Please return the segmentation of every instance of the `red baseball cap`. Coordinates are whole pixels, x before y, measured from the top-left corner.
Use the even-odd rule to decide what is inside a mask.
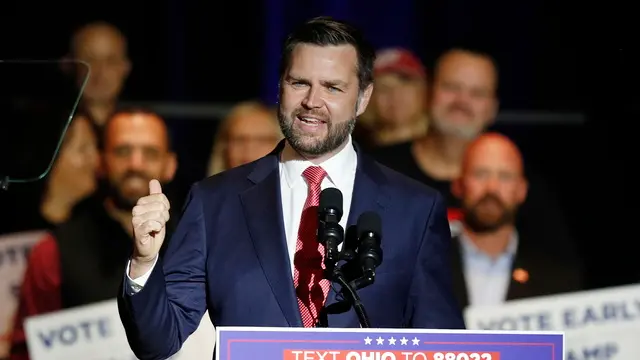
[[[418,57],[409,50],[401,48],[388,48],[379,51],[376,56],[376,60],[374,64],[374,75],[377,76],[393,73],[399,73],[411,77],[426,78],[426,72],[422,63]]]

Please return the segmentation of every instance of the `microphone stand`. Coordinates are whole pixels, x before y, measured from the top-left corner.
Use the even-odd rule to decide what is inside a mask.
[[[362,328],[370,328],[370,321],[367,314],[363,304],[356,290],[359,288],[353,286],[357,281],[348,282],[345,277],[342,271],[341,267],[334,270],[334,279],[342,286],[341,292],[346,298],[346,299],[354,309],[358,317],[360,324]]]
[[[344,267],[351,266],[353,261],[357,261],[350,252],[346,251],[340,253],[341,260],[347,260],[340,266],[331,265],[332,271],[328,272],[330,281],[335,282],[341,285],[341,290],[339,293],[344,299],[328,306],[323,307],[320,313],[318,327],[328,327],[328,314],[337,314],[347,312],[352,306],[359,320],[361,328],[371,328],[370,321],[363,304],[356,290],[359,290],[374,283],[374,278],[370,277],[362,276],[349,282],[343,270]]]

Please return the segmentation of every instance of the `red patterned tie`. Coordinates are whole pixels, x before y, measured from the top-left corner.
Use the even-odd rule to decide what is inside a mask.
[[[294,264],[294,282],[303,325],[307,327],[314,327],[317,322],[319,312],[323,305],[329,290],[330,282],[324,278],[324,266],[323,262],[324,252],[324,246],[317,241],[318,215],[318,208],[321,189],[321,183],[327,173],[320,167],[310,166],[302,174],[308,183],[308,195],[302,213],[298,234]]]

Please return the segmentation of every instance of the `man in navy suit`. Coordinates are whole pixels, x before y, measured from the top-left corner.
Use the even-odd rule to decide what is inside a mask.
[[[435,191],[379,164],[364,155],[350,140],[356,118],[364,112],[373,90],[372,71],[375,53],[358,31],[347,24],[326,18],[315,18],[291,34],[285,43],[281,71],[278,117],[285,139],[272,153],[252,163],[232,169],[199,182],[192,187],[180,222],[162,259],[157,255],[164,239],[169,204],[157,181],[150,182],[150,196],[142,197],[133,211],[135,245],[119,300],[119,310],[132,349],[140,359],[164,359],[176,352],[196,328],[207,308],[214,326],[316,327],[321,307],[335,302],[336,294],[323,277],[322,264],[323,248],[316,239],[318,198],[322,188],[337,187],[344,196],[344,215],[340,224],[345,228],[354,224],[363,212],[374,211],[381,215],[384,261],[378,269],[375,284],[358,291],[374,328],[425,328],[464,329],[461,312],[453,296],[450,265],[450,235],[443,198]],[[328,327],[360,327],[356,313],[350,312],[328,316]]]

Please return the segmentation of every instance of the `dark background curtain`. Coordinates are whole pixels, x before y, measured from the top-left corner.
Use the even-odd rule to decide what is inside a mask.
[[[536,125],[504,126],[526,147],[525,156],[545,168],[555,183],[564,184],[561,196],[579,205],[582,210],[571,216],[586,231],[581,240],[584,251],[591,254],[597,269],[596,283],[623,268],[630,277],[635,276],[637,253],[624,250],[634,245],[637,234],[634,226],[636,197],[628,173],[634,170],[637,138],[631,126],[638,120],[638,75],[637,30],[631,6],[616,0],[592,5],[582,2],[555,1],[393,0],[292,0],[196,1],[171,0],[148,2],[114,0],[96,3],[46,2],[7,2],[0,13],[0,58],[52,59],[65,55],[70,33],[78,26],[90,20],[104,19],[120,27],[129,38],[133,69],[123,99],[137,101],[179,101],[229,103],[258,97],[270,103],[276,102],[277,68],[281,43],[286,33],[299,23],[315,15],[329,15],[352,21],[361,28],[377,47],[398,46],[408,47],[418,54],[429,68],[441,50],[457,45],[477,47],[492,53],[499,64],[501,108],[510,110],[579,111],[587,115],[587,125]],[[215,122],[178,119],[169,119],[182,157],[201,163],[206,160],[215,128]],[[195,174],[203,172],[203,165],[181,165],[195,167],[185,172]],[[195,175],[181,181],[192,181]]]
[[[582,110],[586,90],[581,84],[583,75],[593,74],[593,70],[586,72],[594,56],[611,56],[603,53],[608,49],[593,47],[597,42],[588,29],[594,24],[585,16],[577,16],[576,8],[565,2],[549,2],[530,0],[516,3],[505,0],[478,2],[470,0],[430,1],[414,0],[254,0],[221,2],[168,0],[149,3],[115,0],[101,5],[79,6],[70,2],[16,2],[3,6],[1,25],[3,45],[0,51],[3,57],[54,58],[63,55],[67,48],[69,34],[80,25],[91,20],[104,19],[122,28],[129,38],[134,67],[124,96],[131,100],[220,102],[225,103],[259,97],[269,102],[275,102],[279,51],[285,36],[296,25],[313,16],[328,15],[351,21],[360,27],[376,47],[400,46],[409,48],[418,54],[429,67],[440,52],[451,46],[458,45],[478,47],[492,53],[500,65],[502,108],[511,109]],[[600,29],[598,33],[603,36],[612,29]]]

